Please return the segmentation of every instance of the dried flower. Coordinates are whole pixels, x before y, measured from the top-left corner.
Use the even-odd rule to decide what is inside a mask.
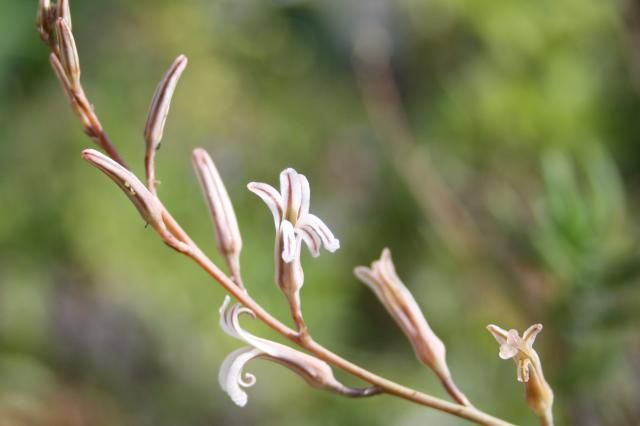
[[[526,397],[528,405],[541,420],[543,425],[553,425],[552,413],[553,397],[552,389],[545,380],[540,359],[537,353],[533,347],[536,337],[543,328],[542,324],[534,324],[525,331],[521,338],[515,328],[508,331],[492,324],[487,326],[488,331],[493,335],[500,345],[499,357],[504,360],[513,358],[517,366],[517,380],[525,384]]]
[[[212,159],[204,149],[193,150],[193,165],[201,185],[204,196],[209,208],[216,231],[216,239],[218,248],[225,258],[233,276],[236,277],[237,284],[241,285],[239,278],[240,265],[239,256],[242,246],[242,241],[235,213],[229,195]]]
[[[309,213],[310,199],[310,193],[309,184],[305,176],[297,173],[294,169],[289,168],[280,173],[280,192],[268,184],[252,182],[248,184],[248,189],[256,194],[267,204],[273,215],[276,232],[282,231],[286,233],[283,238],[281,257],[286,262],[291,262],[300,251],[296,248],[303,240],[314,257],[318,256],[322,245],[330,252],[336,251],[339,247],[339,242],[321,219],[314,215]],[[291,223],[291,227],[287,226],[283,229],[281,225],[285,222]]]
[[[464,405],[470,405],[466,397],[457,388],[453,382],[446,360],[446,349],[444,344],[433,332],[412,295],[397,275],[391,256],[390,250],[385,247],[379,260],[373,262],[371,268],[359,266],[354,269],[355,275],[375,293],[378,298],[409,340],[418,359],[436,373],[447,390],[455,400]]]
[[[288,368],[303,378],[307,383],[316,388],[328,390],[352,397],[369,396],[379,393],[379,389],[375,388],[358,389],[347,387],[336,380],[330,366],[325,362],[319,359],[281,344],[255,336],[241,328],[239,322],[239,316],[244,313],[254,317],[253,311],[238,304],[230,305],[230,299],[227,295],[220,311],[220,325],[227,334],[244,342],[251,346],[236,350],[227,356],[221,366],[219,374],[219,383],[221,387],[237,405],[242,406],[246,405],[248,397],[242,387],[249,387],[256,383],[255,376],[248,373],[243,375],[243,368],[246,363],[255,358],[261,358],[275,362]]]

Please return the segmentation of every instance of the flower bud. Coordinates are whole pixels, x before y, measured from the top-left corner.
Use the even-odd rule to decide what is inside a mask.
[[[40,37],[43,42],[50,45],[51,39],[51,35],[53,24],[52,19],[51,19],[54,12],[52,10],[50,0],[39,0],[38,8],[36,18],[36,26]]]
[[[156,88],[149,110],[147,120],[144,131],[144,135],[147,146],[147,155],[148,155],[158,150],[162,138],[166,119],[170,109],[171,100],[179,79],[187,64],[188,61],[185,55],[179,55],[161,80]]]
[[[67,76],[67,72],[63,65],[55,54],[51,52],[50,57],[50,61],[52,68],[64,91],[70,104],[72,110],[80,120],[87,134],[92,135],[95,133],[90,129],[93,129],[94,125],[81,105],[77,96],[78,94],[82,95],[81,87],[73,88]]]
[[[242,241],[234,209],[224,184],[209,154],[203,149],[193,150],[193,165],[198,178],[213,221],[218,249],[225,258],[234,278],[239,272],[239,256],[242,246]]]
[[[73,35],[67,22],[62,18],[58,18],[56,22],[56,30],[59,42],[60,58],[62,64],[66,72],[71,87],[80,87],[80,67],[77,49]]]
[[[357,277],[373,291],[408,339],[411,344],[418,359],[435,372],[450,395],[459,403],[465,405],[471,405],[466,397],[458,390],[453,381],[446,360],[446,351],[444,343],[437,337],[428,324],[423,314],[412,295],[400,279],[396,273],[389,249],[385,248],[379,260],[373,262],[371,268],[360,266],[355,268],[354,272]]]
[[[57,5],[57,9],[56,16],[63,19],[66,23],[70,31],[72,28],[71,14],[70,11],[69,0],[58,0]]]
[[[138,179],[134,174],[107,156],[93,149],[87,149],[82,152],[83,158],[103,172],[117,184],[132,202],[139,212],[145,221],[155,229],[165,232],[165,227],[162,217],[163,207],[157,198],[152,194],[148,190]]]

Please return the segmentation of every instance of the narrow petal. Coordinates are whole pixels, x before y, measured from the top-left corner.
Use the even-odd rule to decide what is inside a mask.
[[[523,334],[522,338],[525,342],[528,347],[532,348],[533,345],[538,334],[542,331],[543,327],[542,324],[535,324],[531,326],[523,333]]]
[[[272,213],[274,218],[274,224],[277,232],[284,215],[284,203],[281,194],[274,188],[268,184],[252,182],[246,186],[249,190],[260,197],[265,202]]]
[[[297,228],[304,228],[312,232],[315,232],[321,239],[326,250],[330,252],[335,252],[340,246],[339,240],[335,238],[333,234],[322,220],[313,214],[307,214],[301,218],[297,225]]]
[[[280,180],[281,192],[283,201],[284,217],[293,223],[297,222],[301,206],[302,196],[302,184],[298,173],[292,168],[286,168],[280,175]]]
[[[243,368],[247,362],[262,354],[262,351],[250,347],[246,347],[234,351],[227,356],[221,365],[218,378],[220,386],[230,397],[234,403],[241,407],[246,405],[248,398],[247,394],[242,388],[246,388],[254,385],[256,381],[255,376],[249,373],[243,373]]]
[[[301,193],[301,204],[299,212],[299,217],[303,217],[309,213],[310,203],[310,188],[309,183],[305,175],[300,174],[299,177],[300,181]]]
[[[497,326],[493,324],[491,324],[486,327],[488,331],[492,334],[499,344],[503,344],[506,343],[508,336],[508,332],[500,327]]]
[[[296,235],[292,224],[287,220],[283,220],[280,227],[280,237],[282,240],[282,258],[285,262],[289,263],[293,261],[300,252],[298,246],[300,243]]]
[[[320,249],[322,245],[322,241],[316,232],[314,232],[307,227],[303,228],[298,228],[297,230],[302,239],[305,243],[313,257],[318,257],[320,253]]]

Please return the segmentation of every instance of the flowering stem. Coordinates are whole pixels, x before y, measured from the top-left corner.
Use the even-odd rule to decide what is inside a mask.
[[[258,319],[279,334],[308,351],[320,359],[380,389],[385,393],[462,418],[479,424],[493,426],[508,426],[512,424],[483,412],[472,406],[466,406],[446,401],[401,385],[377,375],[337,355],[316,342],[306,333],[300,334],[287,326],[274,317],[265,310],[243,289],[239,287],[202,252],[196,244],[192,241],[166,209],[162,214],[168,229],[175,233],[176,237],[189,246],[189,250],[183,253],[191,258],[229,293],[243,305],[253,311]]]

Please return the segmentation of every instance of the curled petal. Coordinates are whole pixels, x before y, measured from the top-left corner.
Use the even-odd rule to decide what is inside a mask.
[[[227,356],[220,367],[218,379],[221,387],[230,397],[234,403],[241,407],[246,405],[248,398],[247,393],[241,388],[246,388],[254,385],[256,381],[255,376],[249,373],[243,373],[243,369],[246,363],[263,353],[260,350],[249,347],[245,347],[234,351]]]
[[[281,192],[283,201],[284,213],[284,217],[293,223],[297,222],[302,204],[302,184],[300,176],[293,168],[286,168],[280,175]]]
[[[303,216],[296,226],[298,229],[306,229],[308,232],[312,232],[319,236],[326,250],[330,252],[335,252],[340,246],[339,240],[335,238],[333,234],[322,220],[313,214],[308,214]]]
[[[252,182],[246,186],[249,190],[260,197],[267,205],[273,215],[276,231],[278,231],[281,222],[284,216],[284,203],[281,194],[274,188],[268,184]]]

